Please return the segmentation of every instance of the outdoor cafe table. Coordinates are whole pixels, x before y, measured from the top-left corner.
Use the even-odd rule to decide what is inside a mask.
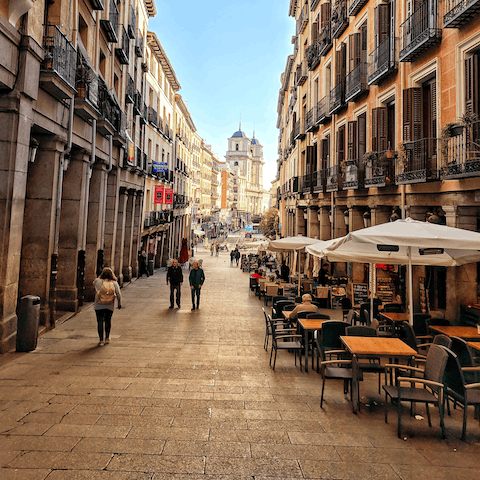
[[[480,350],[480,341],[475,341],[477,342],[467,342],[467,345],[472,348],[478,350]]]
[[[466,326],[437,326],[431,325],[430,330],[449,336],[454,336],[459,337],[466,340],[480,341],[480,335],[479,335],[476,327]]]
[[[308,372],[308,357],[309,339],[310,333],[316,331],[321,330],[323,322],[330,320],[328,319],[297,319],[297,328],[303,332],[304,340],[304,345],[305,367],[305,372]],[[312,354],[312,370],[313,368],[313,363],[314,359]],[[289,311],[285,313],[290,313]]]
[[[356,414],[358,410],[359,397],[358,358],[387,358],[397,360],[403,359],[410,360],[416,356],[416,351],[401,340],[397,338],[381,337],[367,337],[341,336],[340,338],[347,350],[352,356],[352,367],[353,371],[352,388],[352,394],[353,412]]]
[[[409,314],[407,313],[393,312],[379,312],[379,316],[391,324],[392,324],[394,332],[398,334],[398,329],[401,324],[406,321],[407,323],[409,320]]]

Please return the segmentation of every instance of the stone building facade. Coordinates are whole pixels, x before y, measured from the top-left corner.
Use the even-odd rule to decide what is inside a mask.
[[[278,100],[279,152],[277,193],[283,236],[301,234],[324,240],[344,235],[349,231],[392,220],[402,215],[473,230],[480,229],[480,121],[478,51],[480,44],[479,19],[475,2],[429,0],[414,2],[363,0],[291,0],[288,13],[295,19],[296,27],[292,41],[293,53],[288,56],[282,77]],[[473,264],[460,268],[415,268],[416,292],[422,279],[428,279],[431,308],[444,311],[449,318],[457,318],[461,303],[478,301],[478,266]],[[354,264],[349,274],[351,280],[360,281],[364,279],[364,265]],[[338,274],[346,273],[346,266],[337,264]]]

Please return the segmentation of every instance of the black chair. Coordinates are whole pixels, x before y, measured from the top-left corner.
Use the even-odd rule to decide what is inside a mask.
[[[464,370],[461,366],[458,356],[450,350],[445,348],[445,350],[448,355],[448,359],[443,378],[445,383],[447,399],[452,399],[457,404],[463,406],[463,412],[462,441],[466,440],[467,414],[468,406],[474,406],[477,414],[480,406],[480,384],[476,383],[472,384],[467,384],[464,375]]]
[[[360,306],[360,315],[359,319],[360,323],[369,326],[371,322],[370,311],[371,306],[370,303],[362,303]],[[374,299],[373,312],[373,318],[378,318],[378,314],[379,310],[378,309],[379,305],[381,305],[381,301],[378,299]]]
[[[325,353],[322,345],[318,338],[315,341],[316,345],[316,349],[319,353],[319,368],[322,378],[322,385],[320,407],[323,408],[323,404],[325,385],[326,379],[336,379],[343,380],[344,384],[344,394],[347,394],[349,387],[352,396],[352,381],[353,375],[352,364],[352,360],[339,358],[332,360],[325,360]],[[346,351],[340,350],[335,352],[339,355],[342,355]]]
[[[451,326],[450,322],[446,319],[442,318],[431,318],[427,320],[426,321],[428,332],[428,334],[433,335],[437,334],[436,333],[436,332],[430,330],[430,327],[435,326]]]
[[[450,338],[452,342],[450,349],[457,355],[460,364],[464,373],[465,380],[470,383],[478,382],[480,377],[480,368],[476,362],[471,350],[467,343],[464,339],[457,337],[452,336]]]
[[[341,300],[341,305],[343,313],[343,321],[346,321],[347,316],[349,312],[352,308],[352,303],[350,298],[346,297]]]
[[[346,328],[346,335],[351,336],[372,337],[373,337],[377,336],[377,332],[374,328],[363,326],[350,326]]]
[[[412,404],[416,403],[425,403],[429,427],[432,426],[430,417],[429,404],[437,406],[439,410],[442,438],[446,438],[444,419],[444,374],[447,363],[448,355],[447,351],[443,346],[437,345],[432,345],[427,354],[424,370],[409,366],[394,364],[387,364],[385,374],[385,384],[383,388],[385,392],[385,422],[388,423],[388,398],[397,403],[398,420],[397,435],[401,439],[401,427],[402,405],[403,400]],[[395,383],[387,383],[389,375],[395,369],[395,375],[390,375],[390,378],[395,378]],[[412,371],[416,377],[408,376]],[[398,376],[398,373],[403,373],[405,376]],[[419,383],[422,387],[416,387]],[[411,386],[403,386],[406,384]]]
[[[257,294],[259,287],[258,283],[256,278],[249,278],[249,291],[251,294],[252,290],[255,294]]]
[[[277,328],[277,332],[286,334],[291,333],[295,333],[297,329],[288,329],[286,323],[280,320],[272,320],[271,316],[267,314],[264,308],[262,307],[263,312],[266,324],[266,328],[264,344],[264,349],[267,350],[268,346],[269,339],[272,335],[271,322],[275,322]]]
[[[317,335],[320,341],[316,344],[320,344],[323,349],[323,356],[326,360],[327,356],[331,357],[332,355],[336,355],[335,351],[344,350],[343,345],[339,336],[345,335],[346,328],[351,325],[345,322],[330,320],[328,320],[322,323],[322,326]],[[312,355],[317,355],[317,371],[318,369],[321,356],[319,351],[315,349],[316,351],[312,352]]]
[[[273,307],[272,314],[272,318],[274,319],[279,318],[283,318],[282,312],[284,308],[285,305],[294,305],[294,301],[293,303],[292,301],[287,299],[288,300],[280,300],[275,303]]]
[[[295,354],[295,366],[297,361],[297,353],[300,358],[300,369],[302,366],[302,353],[304,348],[302,342],[302,335],[291,333],[285,333],[277,330],[277,325],[275,321],[271,321],[270,324],[272,335],[272,346],[270,358],[270,366],[272,366],[272,360],[273,352],[275,351],[273,366],[273,370],[275,370],[276,360],[278,350],[282,350],[293,351]]]
[[[427,320],[431,319],[431,316],[429,314],[421,313],[413,313],[413,328],[415,333],[417,337],[424,337],[430,334],[427,325]]]
[[[387,313],[389,312],[396,313],[405,313],[405,308],[403,305],[396,303],[387,303],[383,305],[383,311]]]
[[[318,313],[309,313],[307,312],[306,318],[309,319],[321,319],[330,320],[331,317],[329,315]]]
[[[442,345],[448,348],[451,346],[451,340],[449,336],[443,335],[436,335],[431,342],[424,343],[420,343],[415,334],[412,327],[408,322],[402,322],[400,333],[400,338],[412,348],[418,352],[417,360],[423,358],[424,360],[425,356],[420,354],[420,350],[425,350],[434,345]]]

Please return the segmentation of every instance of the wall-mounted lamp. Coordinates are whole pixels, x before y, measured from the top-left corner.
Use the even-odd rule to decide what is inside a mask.
[[[317,217],[319,224],[321,221],[321,213],[319,209],[317,212]],[[479,213],[479,217],[480,219],[480,215]]]
[[[444,216],[439,215],[435,212],[427,212],[426,217],[426,222],[435,224],[444,225],[446,224],[446,220]]]
[[[349,211],[347,208],[344,212],[344,218],[345,224],[348,228],[349,224]]]
[[[391,221],[389,222],[393,222],[397,220],[401,219],[401,213],[399,207],[394,207],[392,211],[392,213],[389,220]]]
[[[36,156],[39,146],[39,141],[32,137],[31,136],[30,144],[29,155],[29,159],[28,159],[30,163],[34,163],[36,158]]]
[[[371,220],[371,214],[370,210],[368,210],[364,212],[363,216],[364,228],[368,228],[370,226]]]
[[[333,223],[333,214],[332,210],[330,210],[328,216],[329,216],[329,220],[332,225]]]
[[[308,216],[308,213],[306,208],[303,212],[303,216],[304,220],[307,220]]]

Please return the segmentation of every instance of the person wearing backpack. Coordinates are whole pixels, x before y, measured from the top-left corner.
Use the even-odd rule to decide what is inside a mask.
[[[99,340],[98,347],[110,343],[111,318],[113,314],[115,303],[115,298],[117,299],[118,309],[122,308],[122,299],[117,279],[111,268],[105,267],[102,271],[99,277],[94,280],[93,284],[96,292],[94,305],[97,321]]]

